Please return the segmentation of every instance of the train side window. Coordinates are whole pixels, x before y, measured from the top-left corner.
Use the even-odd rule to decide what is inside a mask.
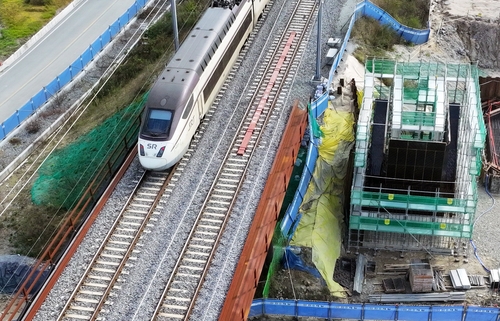
[[[173,112],[169,110],[155,109],[150,109],[147,117],[145,125],[143,129],[143,133],[150,136],[155,137],[164,136],[168,136],[172,121]]]
[[[186,119],[189,116],[190,112],[191,111],[194,104],[193,103],[193,97],[192,94],[188,102],[187,103],[182,116],[182,119]]]

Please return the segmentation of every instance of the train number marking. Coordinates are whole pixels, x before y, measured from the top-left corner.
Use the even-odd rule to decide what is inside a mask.
[[[152,144],[148,143],[147,145],[146,143],[146,148],[149,149],[157,149],[157,144]]]

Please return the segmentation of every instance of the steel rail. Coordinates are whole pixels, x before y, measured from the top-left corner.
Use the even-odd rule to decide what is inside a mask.
[[[139,240],[164,194],[172,176],[175,171],[172,170],[166,173],[159,173],[144,172],[127,201],[86,270],[61,312],[57,320],[72,318],[95,320],[116,283]],[[140,208],[148,208],[145,212]],[[156,192],[151,194],[150,190]]]
[[[271,51],[270,58],[260,74],[261,78],[251,100],[251,106],[240,124],[238,133],[236,134],[220,168],[191,230],[180,256],[175,265],[153,315],[154,319],[167,318],[188,319],[193,308],[212,260],[244,179],[251,158],[272,111],[278,100],[272,98],[277,96],[285,85],[284,79],[289,73],[292,67],[295,56],[299,54],[300,45],[305,36],[305,32],[308,27],[316,8],[315,1],[298,1],[293,14],[287,25],[286,32],[283,32]],[[244,148],[240,148],[245,139],[246,144]],[[248,146],[251,140],[253,145]],[[305,2],[311,4],[305,6]]]

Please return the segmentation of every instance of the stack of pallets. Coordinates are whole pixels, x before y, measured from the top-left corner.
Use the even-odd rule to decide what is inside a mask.
[[[433,284],[433,271],[431,266],[428,260],[412,259],[410,263],[409,270],[409,278],[412,292],[431,292]]]

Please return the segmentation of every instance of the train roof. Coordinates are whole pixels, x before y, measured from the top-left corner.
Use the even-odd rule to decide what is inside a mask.
[[[147,107],[173,110],[184,107],[191,95],[199,79],[199,75],[192,70],[166,67],[153,86],[149,94],[147,102]],[[162,105],[163,98],[165,100]]]
[[[198,74],[201,74],[204,67],[206,66],[234,20],[234,15],[231,9],[217,7],[215,8],[208,8],[188,36],[184,41],[167,66],[174,68],[183,68],[196,70]]]

